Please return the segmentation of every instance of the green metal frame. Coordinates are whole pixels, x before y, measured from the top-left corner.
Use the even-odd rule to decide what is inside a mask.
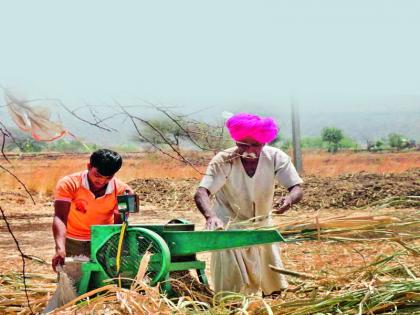
[[[158,244],[161,249],[162,254],[160,258],[160,270],[152,280],[150,284],[154,285],[160,282],[163,290],[170,294],[171,290],[169,279],[170,272],[184,270],[196,270],[199,278],[202,283],[208,284],[207,278],[205,274],[205,262],[196,259],[196,253],[208,251],[212,251],[223,250],[286,241],[277,230],[239,230],[217,231],[194,231],[194,225],[186,223],[143,225],[130,225],[127,231],[136,230],[148,235]],[[78,295],[82,294],[92,289],[100,287],[106,284],[105,282],[109,277],[98,261],[96,255],[99,249],[113,236],[120,233],[121,225],[96,225],[91,227],[91,257],[90,262],[82,263],[82,277],[78,286]],[[136,246],[135,240],[126,240],[132,243],[132,246]]]

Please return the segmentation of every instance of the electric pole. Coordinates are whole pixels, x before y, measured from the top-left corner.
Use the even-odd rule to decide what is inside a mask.
[[[293,153],[293,157],[294,165],[299,173],[303,173],[302,156],[301,150],[300,133],[300,129],[299,110],[298,103],[295,97],[292,96],[291,102],[292,116],[292,131]]]

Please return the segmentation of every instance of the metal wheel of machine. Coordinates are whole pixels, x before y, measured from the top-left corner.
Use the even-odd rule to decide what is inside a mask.
[[[123,280],[123,286],[129,286],[132,282],[123,278],[134,279],[138,272],[141,260],[148,251],[151,255],[147,270],[146,275],[149,280],[149,284],[153,286],[163,279],[169,271],[170,259],[170,252],[168,246],[161,236],[151,230],[143,228],[131,228],[129,227],[125,233],[120,262],[120,275]],[[117,267],[117,255],[120,233],[113,233],[104,243],[97,252],[96,257],[99,263],[110,278],[118,278]]]

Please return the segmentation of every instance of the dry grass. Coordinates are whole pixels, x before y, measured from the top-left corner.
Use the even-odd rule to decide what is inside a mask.
[[[413,152],[393,153],[379,154],[363,152],[364,153],[358,153],[340,152],[336,154],[329,154],[325,152],[304,152],[303,157],[303,162],[305,174],[309,175],[328,176],[335,176],[343,174],[354,173],[364,171],[370,173],[400,173],[413,168],[418,168],[420,165],[420,152]]]
[[[374,173],[399,173],[412,168],[420,167],[420,152],[391,153],[385,154],[359,153],[339,153],[334,155],[323,152],[304,152],[304,162],[305,175],[332,176],[347,173],[354,173],[362,171]],[[39,197],[49,196],[53,190],[58,179],[65,175],[85,169],[88,161],[88,155],[84,154],[76,155],[51,155],[43,154],[9,158],[13,164],[4,164],[26,184],[29,189],[39,194]],[[124,158],[124,164],[117,176],[124,181],[129,181],[139,178],[169,178],[173,179],[200,178],[202,175],[191,167],[159,154],[130,154]],[[12,176],[0,171],[0,179],[3,187],[7,187],[7,191],[19,188],[19,184]],[[191,158],[199,163],[198,170],[205,172],[206,165],[212,155],[200,156],[195,152]]]
[[[51,195],[58,180],[63,176],[86,169],[89,155],[72,155],[68,157],[63,155],[56,156],[50,155],[39,155],[37,156],[24,156],[21,158],[10,158],[11,164],[4,165],[20,179],[27,187],[31,191],[37,193],[40,198]],[[202,175],[190,167],[171,159],[159,157],[152,155],[145,156],[139,155],[139,158],[131,157],[124,159],[124,163],[122,168],[118,174],[118,178],[127,182],[139,178],[198,178]],[[0,179],[2,186],[9,191],[19,189],[20,185],[12,176],[0,170]],[[204,173],[205,167],[201,167]]]

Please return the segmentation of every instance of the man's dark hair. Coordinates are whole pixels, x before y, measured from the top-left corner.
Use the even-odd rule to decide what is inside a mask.
[[[121,168],[122,164],[122,158],[119,153],[108,149],[100,149],[94,152],[93,152],[90,158],[90,165],[96,168],[101,175],[106,176],[112,176]]]

